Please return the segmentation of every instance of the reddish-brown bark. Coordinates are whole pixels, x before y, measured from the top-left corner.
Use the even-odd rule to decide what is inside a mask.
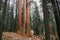
[[[21,4],[20,6],[20,0],[18,0],[18,17],[17,28],[17,33],[22,34],[22,24],[21,13],[21,6],[20,8]]]
[[[30,30],[30,20],[29,7],[29,2],[26,2],[30,0],[24,0],[23,4],[24,2],[23,8],[24,12],[23,10],[23,15],[22,16],[24,17],[21,17],[21,9],[20,5],[21,7],[20,0],[18,0],[18,20],[17,31],[19,34],[23,34],[27,36],[30,36],[31,35]],[[22,19],[23,19],[23,20],[22,21]],[[23,22],[23,23],[22,24],[22,22]]]
[[[26,13],[26,0],[24,0],[24,7],[23,18],[23,34],[25,34],[25,33],[26,21],[27,20],[26,17],[27,16]]]
[[[29,2],[28,1],[30,0],[27,0],[27,14],[26,12],[27,18],[27,35],[31,36],[29,35],[31,35],[30,26],[30,14],[29,10],[30,10],[29,6]]]

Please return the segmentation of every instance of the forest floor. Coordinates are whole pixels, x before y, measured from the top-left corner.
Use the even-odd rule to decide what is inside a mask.
[[[19,34],[11,32],[3,32],[2,39],[3,40],[42,40],[42,38],[37,36],[28,37],[24,36],[22,36]]]

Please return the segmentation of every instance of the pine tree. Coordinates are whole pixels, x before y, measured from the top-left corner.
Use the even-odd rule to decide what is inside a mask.
[[[0,12],[1,10],[2,0],[0,0]]]
[[[3,29],[4,31],[4,23],[6,11],[7,4],[7,0],[4,0],[6,1],[2,4],[5,5],[3,7],[2,18],[1,16],[2,20],[1,18],[2,21],[0,23],[1,23],[0,30],[0,40],[1,40]],[[2,1],[3,0],[0,0],[0,6]],[[1,5],[0,7],[1,9]]]
[[[60,37],[60,31],[59,33],[60,27],[60,17],[59,13],[60,15],[58,7],[57,0],[51,0],[53,7],[54,12],[54,16],[56,21],[58,31],[59,39]]]
[[[40,26],[41,22],[40,17],[38,10],[38,7],[36,3],[37,2],[31,1],[30,4],[31,9],[30,7],[30,12],[31,18],[30,16],[31,20],[30,18],[31,22],[31,27],[33,31],[34,29],[34,34],[37,35],[41,35],[39,34],[43,32],[41,31],[40,33],[40,30],[43,30],[38,28],[42,26]]]
[[[43,8],[44,18],[44,22],[45,26],[44,24],[45,28],[45,40],[50,40],[49,29],[48,30],[49,24],[49,12],[47,6],[47,0],[42,0]]]

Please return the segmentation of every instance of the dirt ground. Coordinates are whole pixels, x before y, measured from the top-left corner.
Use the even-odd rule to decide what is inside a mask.
[[[21,35],[16,33],[10,32],[3,32],[2,39],[3,40],[42,40],[42,38],[37,36],[28,37],[24,36]]]

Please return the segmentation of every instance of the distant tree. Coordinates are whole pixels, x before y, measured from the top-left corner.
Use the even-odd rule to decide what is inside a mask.
[[[0,20],[1,18],[0,25],[0,40],[1,40],[3,29],[4,31],[4,22],[6,11],[7,4],[7,0],[5,0],[5,1],[6,2],[2,3],[4,1],[1,0],[0,1],[0,11],[2,11],[2,16],[0,16],[1,17]],[[3,3],[3,12],[1,9]]]
[[[49,27],[48,29],[50,21],[49,18],[49,14],[50,14],[48,10],[47,5],[48,0],[42,0],[43,8],[44,18],[44,22],[45,26],[44,24],[45,28],[45,40],[50,40],[50,38],[49,35],[50,37],[49,31]]]
[[[53,7],[54,12],[54,16],[56,21],[58,32],[59,40],[60,38],[60,31],[59,33],[60,27],[60,17],[59,13],[60,15],[58,6],[57,1],[58,0],[51,0]]]
[[[30,9],[31,14],[30,12],[31,16],[31,27],[34,31],[35,36],[36,35],[39,35],[40,33],[39,34],[40,30],[39,31],[40,23],[41,23],[40,16],[38,10],[38,8],[36,2],[32,1],[30,3],[31,11]]]
[[[10,23],[11,22],[9,17],[10,17],[11,10],[10,10],[11,8],[10,8],[10,0],[9,1],[7,1],[7,7],[6,7],[5,20],[4,20],[4,26],[5,28],[4,28],[4,31],[9,31],[8,29],[10,28],[11,25],[11,23]],[[9,21],[10,21],[10,22]]]
[[[0,0],[0,12],[1,10],[2,0]]]
[[[13,2],[11,5],[9,0],[8,3],[8,4],[5,17],[5,27],[4,31],[15,32],[16,32],[16,28],[17,16],[17,8],[16,10],[17,7],[13,5],[17,5],[13,3],[16,2],[14,1],[15,2],[11,1]],[[15,15],[15,13],[16,13],[16,14]]]

